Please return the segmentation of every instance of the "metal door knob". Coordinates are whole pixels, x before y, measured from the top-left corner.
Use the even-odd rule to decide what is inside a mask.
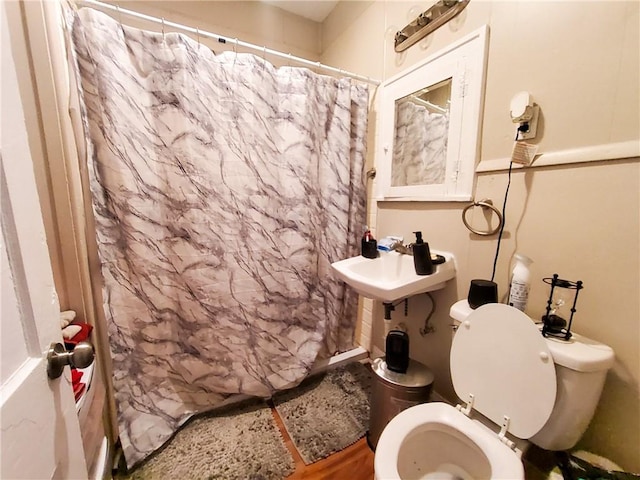
[[[87,342],[79,342],[72,351],[67,351],[62,343],[52,343],[48,352],[47,359],[47,372],[50,379],[58,378],[62,373],[66,365],[76,368],[84,368],[90,365],[93,361],[95,356],[93,346]]]

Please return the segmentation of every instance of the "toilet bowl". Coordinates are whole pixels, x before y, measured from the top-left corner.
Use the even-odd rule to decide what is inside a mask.
[[[379,441],[374,462],[376,480],[399,479],[453,479],[470,480],[495,478],[514,479],[524,478],[523,466],[518,455],[503,443],[482,424],[465,416],[454,407],[444,403],[426,403],[408,409],[396,416],[383,432]]]
[[[571,448],[582,434],[593,414],[606,372],[613,362],[613,352],[609,347],[592,341],[572,341],[561,356],[574,368],[568,377],[558,369],[560,378],[556,378],[556,365],[547,340],[528,316],[513,307],[501,304],[487,304],[473,311],[462,322],[453,340],[451,351],[451,375],[454,388],[462,403],[455,407],[442,403],[428,403],[409,408],[392,419],[380,436],[374,462],[375,478],[379,480],[398,479],[524,479],[524,469],[521,461],[523,440],[542,437],[545,445],[561,445],[562,449]],[[567,391],[561,385],[568,379],[579,388],[580,395],[567,401]],[[593,400],[587,408],[575,410],[576,406]],[[603,381],[594,382],[593,375],[598,375]],[[569,404],[573,410],[564,412]],[[576,416],[575,411],[585,412]]]

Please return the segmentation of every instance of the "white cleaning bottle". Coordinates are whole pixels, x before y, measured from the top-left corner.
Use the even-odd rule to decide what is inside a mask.
[[[512,272],[510,282],[508,304],[524,312],[527,303],[530,286],[530,272],[529,267],[533,261],[529,257],[516,253],[514,257],[516,262]]]

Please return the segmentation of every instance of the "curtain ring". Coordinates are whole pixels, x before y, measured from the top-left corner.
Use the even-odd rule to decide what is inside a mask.
[[[200,28],[196,27],[197,38],[198,48],[199,50],[200,46],[200,34],[199,29]]]
[[[164,43],[165,39],[165,21],[164,17],[161,18],[162,22],[162,27],[161,31],[163,40]]]
[[[484,199],[479,202],[473,202],[463,209],[462,214],[462,220],[466,228],[472,232],[478,235],[484,236],[488,236],[492,235],[496,233],[500,230],[503,225],[504,220],[502,215],[500,211],[494,206],[492,200],[488,199]],[[488,231],[483,231],[475,229],[471,227],[466,218],[467,211],[473,208],[478,206],[490,209],[497,215],[499,221],[497,226],[495,229]]]

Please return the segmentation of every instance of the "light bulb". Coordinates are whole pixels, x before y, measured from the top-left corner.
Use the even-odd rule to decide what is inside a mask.
[[[418,16],[418,15],[423,12],[421,7],[417,5],[413,5],[407,12],[406,18],[409,23],[413,22]]]

